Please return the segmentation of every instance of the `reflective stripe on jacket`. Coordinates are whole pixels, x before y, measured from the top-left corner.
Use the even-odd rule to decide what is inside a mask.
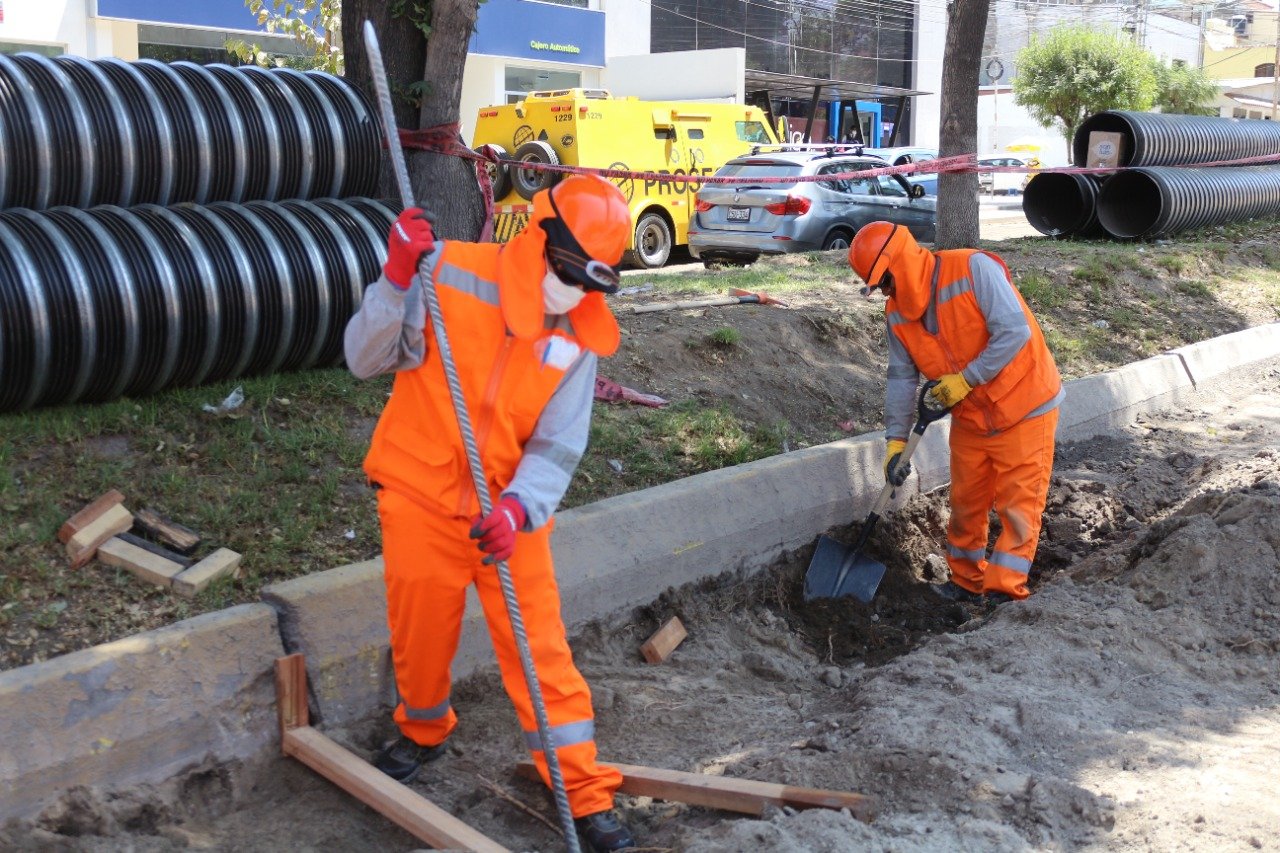
[[[588,350],[603,354],[611,353],[619,332],[601,293],[590,293],[568,317],[543,314],[541,281],[545,264],[499,265],[504,245],[444,241],[428,257],[450,347],[492,497],[498,496],[511,482],[538,419],[566,372]],[[477,514],[479,508],[440,353],[433,336],[428,338],[426,359],[420,366],[396,373],[392,393],[375,430],[363,467],[371,480],[405,494],[423,506],[463,518]],[[512,326],[525,332],[517,337]]]
[[[932,298],[936,308],[937,334],[930,334],[921,319],[910,321],[901,316],[892,298],[886,303],[886,312],[892,332],[907,350],[919,371],[928,379],[937,379],[946,374],[959,373],[987,348],[990,334],[969,277],[969,262],[976,250],[965,249],[935,252],[938,266]],[[987,382],[979,385],[951,412],[953,420],[976,431],[990,433],[1008,429],[1061,392],[1061,379],[1038,324],[1017,289],[1013,288],[1031,331],[1031,337],[1006,366]],[[1012,281],[1004,262],[995,254],[985,253],[999,262],[1007,278]]]

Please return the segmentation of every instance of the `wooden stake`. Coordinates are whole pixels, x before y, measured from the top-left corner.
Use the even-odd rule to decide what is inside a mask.
[[[112,489],[96,499],[69,518],[60,528],[57,534],[58,539],[64,544],[68,542],[74,534],[94,521],[110,508],[124,501],[124,496],[118,490]]]
[[[105,542],[118,534],[129,530],[133,523],[133,515],[120,504],[113,504],[94,520],[73,534],[66,543],[67,553],[71,560],[71,568],[80,568],[92,560],[99,547]]]
[[[97,548],[97,555],[100,561],[107,565],[123,568],[144,580],[165,588],[170,587],[175,576],[184,571],[182,565],[138,547],[117,537],[112,537]]]
[[[175,592],[189,598],[193,597],[215,580],[237,570],[242,558],[239,553],[225,548],[220,548],[199,562],[186,569],[173,579],[173,588]]]
[[[789,806],[796,809],[823,808],[837,810],[847,807],[856,819],[869,823],[875,818],[876,806],[874,798],[854,793],[791,786],[750,780],[620,764],[608,764],[622,772],[624,777],[620,790],[631,795],[644,796],[760,816],[766,805]],[[525,760],[517,763],[517,772],[527,778],[541,780],[533,762]]]
[[[309,725],[305,664],[304,655],[296,653],[288,656],[276,659],[275,673],[278,703],[278,713],[282,737],[290,730]]]
[[[276,679],[283,754],[297,759],[435,849],[466,850],[478,853],[511,853],[506,848],[454,817],[411,789],[379,771],[307,724],[305,660],[301,654],[295,654],[276,660]]]
[[[641,652],[647,662],[651,664],[659,664],[664,662],[681,642],[687,637],[687,633],[679,618],[673,616],[641,646]]]
[[[136,513],[135,523],[146,535],[184,555],[190,555],[200,543],[201,539],[195,532],[183,526],[170,521],[151,509],[142,509]]]

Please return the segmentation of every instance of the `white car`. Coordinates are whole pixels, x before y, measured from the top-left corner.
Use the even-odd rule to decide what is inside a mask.
[[[1026,172],[978,172],[979,192],[994,194],[1015,194],[1020,193],[1028,176]],[[978,166],[1013,167],[1023,167],[1027,165],[1022,159],[1010,157],[979,159]]]

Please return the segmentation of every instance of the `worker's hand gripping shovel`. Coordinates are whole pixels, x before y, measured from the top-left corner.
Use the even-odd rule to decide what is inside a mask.
[[[884,564],[864,556],[862,552],[895,490],[893,483],[886,482],[864,522],[856,542],[851,548],[825,535],[821,535],[805,576],[804,597],[806,601],[818,598],[837,598],[851,595],[865,603],[872,600],[886,571]],[[930,381],[921,388],[918,401],[917,419],[897,464],[900,468],[906,466],[929,424],[945,416],[950,410],[928,393],[938,382]]]

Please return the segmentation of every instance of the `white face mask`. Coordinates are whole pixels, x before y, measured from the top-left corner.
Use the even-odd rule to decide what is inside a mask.
[[[566,284],[549,268],[542,283],[544,298],[544,308],[547,314],[560,315],[566,314],[576,307],[586,295],[584,289],[578,286]]]

